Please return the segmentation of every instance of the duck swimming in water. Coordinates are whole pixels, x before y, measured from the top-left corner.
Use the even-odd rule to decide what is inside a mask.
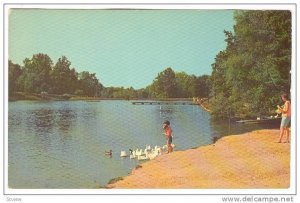
[[[112,150],[108,151],[105,151],[105,155],[110,156],[112,156]]]
[[[131,149],[129,149],[130,153],[130,159],[132,159],[136,158],[136,152]]]
[[[120,156],[121,157],[127,157],[128,156],[126,152],[127,151],[121,151]]]

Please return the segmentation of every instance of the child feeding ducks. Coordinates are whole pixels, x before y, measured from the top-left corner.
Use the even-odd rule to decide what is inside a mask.
[[[169,153],[173,152],[173,148],[171,144],[172,144],[172,130],[170,126],[170,123],[167,119],[163,124],[164,135],[165,135],[167,142],[167,152],[165,153]]]

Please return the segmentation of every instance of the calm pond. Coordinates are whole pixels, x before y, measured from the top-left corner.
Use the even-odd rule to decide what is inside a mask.
[[[26,188],[30,189],[41,188],[99,188],[105,186],[111,179],[129,174],[134,167],[141,163],[138,160],[120,157],[120,151],[130,149],[145,148],[145,145],[165,145],[165,139],[162,133],[162,122],[167,119],[171,122],[174,134],[173,142],[176,146],[174,150],[183,150],[213,143],[218,138],[230,134],[236,134],[262,128],[273,128],[278,126],[266,126],[255,124],[231,124],[229,127],[228,122],[222,123],[213,123],[209,113],[194,105],[134,105],[129,101],[103,101],[98,102],[78,101],[25,101],[9,102],[8,129],[8,184],[10,188]],[[113,157],[105,156],[104,152],[109,150],[113,151]]]

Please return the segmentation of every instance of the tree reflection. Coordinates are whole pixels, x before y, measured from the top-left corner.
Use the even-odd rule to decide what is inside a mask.
[[[68,132],[70,128],[73,124],[76,117],[76,113],[72,110],[71,109],[67,109],[63,108],[64,109],[59,109],[57,113],[57,118],[58,116],[57,122],[56,122],[59,127],[59,130],[63,132]]]
[[[45,132],[46,133],[50,133],[53,129],[53,127],[55,123],[54,121],[55,117],[54,111],[50,109],[37,109],[39,110],[34,110],[30,115],[28,120],[27,121],[27,127],[31,129],[33,128],[38,134],[41,133]]]
[[[160,105],[158,109],[160,117],[160,118],[167,119],[171,120],[173,116],[174,112],[173,106],[171,105],[161,105],[161,107]]]

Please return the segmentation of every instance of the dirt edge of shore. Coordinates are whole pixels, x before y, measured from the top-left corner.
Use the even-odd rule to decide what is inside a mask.
[[[166,154],[158,157],[153,160],[140,164],[138,168],[133,169],[130,175],[124,177],[120,180],[106,186],[106,188],[127,189],[224,189],[261,189],[265,188],[269,189],[286,188],[290,187],[290,143],[277,143],[279,130],[256,130],[248,133],[223,137],[213,144],[183,151],[175,151],[170,154]]]

